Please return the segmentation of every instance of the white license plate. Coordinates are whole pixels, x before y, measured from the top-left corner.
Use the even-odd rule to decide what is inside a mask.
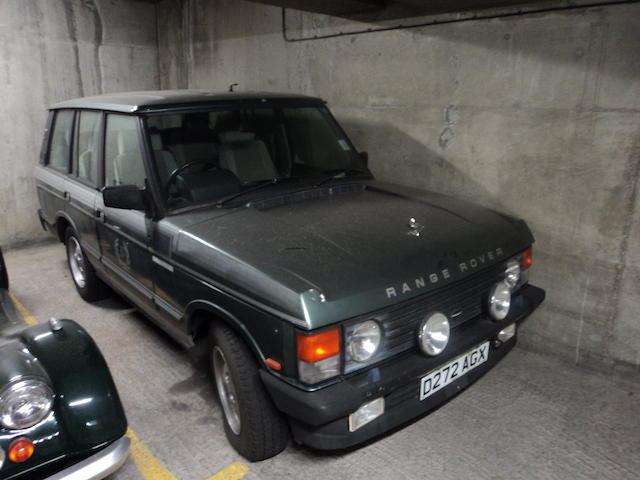
[[[488,360],[489,346],[489,342],[486,342],[443,366],[429,373],[421,379],[420,386],[420,400],[422,401],[464,375],[475,368]]]

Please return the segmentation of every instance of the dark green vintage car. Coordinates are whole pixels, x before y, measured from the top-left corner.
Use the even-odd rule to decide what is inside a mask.
[[[41,161],[36,173],[42,225],[66,244],[70,270],[80,296],[91,301],[106,295],[105,283],[125,296],[185,347],[207,341],[213,373],[224,414],[226,434],[235,448],[250,460],[264,459],[284,449],[291,433],[296,441],[324,450],[353,446],[414,419],[438,405],[480,377],[516,344],[516,327],[544,300],[544,291],[527,283],[534,238],[524,221],[448,196],[375,181],[367,165],[368,155],[358,152],[320,98],[292,95],[174,91],[126,93],[73,100],[52,106]]]
[[[0,250],[0,479],[98,480],[116,471],[126,460],[129,449],[129,439],[125,437],[127,422],[115,387],[106,364],[98,348],[85,330],[74,321],[52,319],[49,323],[26,328],[8,294],[8,278],[2,254]]]

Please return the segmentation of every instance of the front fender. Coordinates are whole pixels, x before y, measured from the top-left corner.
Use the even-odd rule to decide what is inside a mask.
[[[234,315],[220,306],[208,301],[202,300],[194,300],[187,305],[185,312],[185,316],[188,322],[190,331],[194,330],[198,313],[206,313],[210,314],[212,318],[222,321],[232,327],[247,343],[262,363],[265,358],[265,356],[251,334],[243,323]]]
[[[125,434],[127,427],[127,421],[114,383],[106,363],[100,351],[91,337],[82,327],[72,320],[59,320],[63,328],[54,332],[48,324],[42,324],[24,330],[20,335],[20,340],[37,359],[48,375],[55,394],[54,408],[61,427],[65,432],[71,448],[77,453],[101,446],[117,439]]]

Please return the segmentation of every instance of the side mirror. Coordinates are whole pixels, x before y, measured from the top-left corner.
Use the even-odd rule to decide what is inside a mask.
[[[359,154],[363,161],[365,166],[368,167],[368,163],[369,157],[368,152],[364,151],[362,152],[359,153]]]
[[[122,209],[147,211],[146,191],[134,185],[121,185],[119,186],[114,186],[104,187],[102,190],[104,206],[108,207]]]

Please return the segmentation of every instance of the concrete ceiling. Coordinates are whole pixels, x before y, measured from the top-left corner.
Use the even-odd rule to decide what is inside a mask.
[[[520,0],[250,0],[260,3],[324,14],[357,19],[385,19],[459,12],[509,6],[513,6],[545,2],[550,0],[530,0],[526,1]]]
[[[384,9],[387,2],[384,0],[263,0],[257,0],[257,3],[262,3],[318,13],[339,16],[366,13],[372,12]]]

